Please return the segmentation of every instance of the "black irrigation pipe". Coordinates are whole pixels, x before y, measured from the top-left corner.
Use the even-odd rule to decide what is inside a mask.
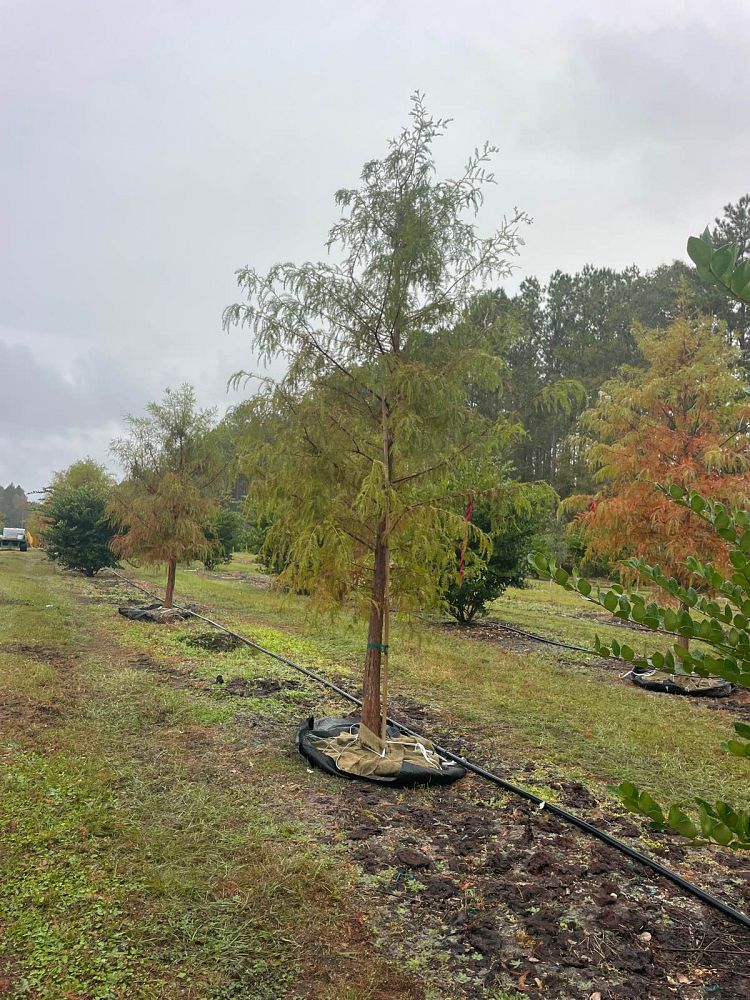
[[[549,638],[514,627],[502,622],[497,621],[492,623],[502,629],[520,636],[532,639],[538,642],[558,647],[588,654],[590,656],[597,656],[596,652],[588,648],[573,645]]]
[[[750,930],[750,917],[727,904],[665,866],[560,806],[549,802],[532,792],[507,780],[460,755],[432,741],[435,749],[440,755],[456,763],[480,777],[572,824],[582,831],[612,847],[634,861],[650,869],[688,894],[707,904],[746,929]],[[187,608],[177,608],[234,637],[243,643],[286,665],[321,684],[357,706],[362,706],[362,700],[323,677],[264,647],[216,621]],[[421,739],[426,739],[423,735],[398,721],[388,718],[389,722],[406,734]],[[145,588],[115,573],[119,578],[159,601],[159,598]]]
[[[596,657],[596,652],[590,649],[566,643],[523,630],[499,621],[494,621],[493,624],[499,628],[519,636],[529,638],[538,642],[562,648],[580,652]],[[713,687],[709,690],[671,690],[657,688],[653,690],[663,690],[667,693],[674,695],[678,694],[690,697],[706,696],[711,697],[724,697],[732,693],[735,689],[733,685],[729,685],[729,690],[721,694],[716,694]],[[626,673],[618,675],[622,679],[632,674],[637,676],[640,672],[631,667]],[[604,663],[594,664],[607,669],[619,669],[617,668],[610,668]],[[654,671],[648,671],[640,676],[646,676]],[[641,688],[648,689],[645,685],[639,684]],[[650,631],[644,628],[645,632]]]

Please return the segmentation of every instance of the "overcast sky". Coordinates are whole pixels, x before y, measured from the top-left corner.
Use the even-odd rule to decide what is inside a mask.
[[[192,381],[202,404],[224,408],[242,398],[224,387],[232,371],[253,365],[246,333],[221,331],[221,309],[235,298],[234,271],[247,263],[263,269],[278,259],[320,259],[337,188],[355,185],[363,161],[383,154],[387,140],[407,121],[410,92],[421,89],[433,113],[456,120],[438,148],[441,167],[450,174],[484,138],[498,144],[497,183],[480,218],[487,230],[516,205],[533,216],[517,276],[596,265],[649,267],[683,256],[685,241],[749,188],[750,2],[622,0],[400,0],[132,0],[119,4],[90,0],[0,0],[0,484],[17,481],[30,490],[45,486],[52,472],[87,454],[104,461],[124,413],[138,413],[167,386]]]

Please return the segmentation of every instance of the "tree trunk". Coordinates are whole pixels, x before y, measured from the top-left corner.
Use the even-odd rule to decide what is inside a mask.
[[[170,560],[168,564],[168,572],[164,605],[165,609],[171,609],[173,606],[173,600],[175,584],[176,570],[176,560]]]
[[[379,733],[381,720],[381,668],[383,633],[383,623],[386,593],[386,572],[389,556],[389,547],[386,535],[386,524],[384,519],[379,525],[376,542],[368,635],[368,645],[366,653],[363,686],[363,698],[362,721],[372,732]]]

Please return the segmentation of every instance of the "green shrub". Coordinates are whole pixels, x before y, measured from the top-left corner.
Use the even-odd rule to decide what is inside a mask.
[[[557,500],[556,493],[545,484],[522,484],[512,488],[501,503],[482,501],[474,506],[470,516],[471,526],[490,538],[493,547],[489,557],[483,557],[479,541],[469,533],[465,549],[465,569],[462,581],[458,575],[451,576],[444,595],[446,609],[460,623],[469,624],[479,615],[486,614],[486,605],[496,599],[510,586],[523,587],[529,571],[528,554],[535,549],[538,529]]]
[[[207,570],[213,570],[219,565],[229,563],[234,552],[242,548],[245,538],[245,525],[241,516],[238,512],[225,508],[220,508],[217,513],[214,522],[206,532],[213,544],[213,548],[201,559]]]
[[[106,515],[107,497],[105,491],[95,486],[86,485],[68,490],[54,490],[44,505],[44,515],[48,523],[44,530],[44,538],[48,548],[63,566],[83,572],[91,577],[102,568],[117,566],[117,560],[110,548],[110,543],[116,532]]]

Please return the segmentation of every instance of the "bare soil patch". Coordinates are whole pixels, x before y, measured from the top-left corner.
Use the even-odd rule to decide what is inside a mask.
[[[190,647],[212,652],[231,652],[239,648],[252,649],[239,639],[227,633],[215,630],[208,632],[204,632],[185,636],[180,640]]]
[[[10,643],[2,645],[2,649],[8,652],[26,657],[40,662],[49,663],[55,666],[62,666],[68,659],[68,655],[54,648],[32,644],[20,643]]]
[[[292,690],[297,690],[301,688],[300,682],[293,680],[283,680],[264,678],[255,678],[250,680],[240,677],[235,677],[226,682],[223,689],[226,694],[238,697],[262,698]]]
[[[403,794],[352,782],[337,795],[314,794],[307,798],[330,842],[344,841],[348,852],[370,878],[371,889],[403,917],[403,958],[437,946],[447,959],[447,969],[470,977],[465,996],[478,998],[496,980],[511,978],[518,989],[533,997],[588,997],[594,991],[611,1000],[717,996],[736,999],[746,996],[748,935],[695,901],[679,895],[648,872],[604,845],[593,844],[556,818],[517,800],[499,803],[494,789],[471,776],[458,786],[422,794]]]
[[[2,728],[11,727],[20,731],[25,730],[27,734],[34,729],[49,725],[62,714],[61,708],[55,704],[30,700],[26,701],[4,693],[0,693],[0,720],[3,724]]]

